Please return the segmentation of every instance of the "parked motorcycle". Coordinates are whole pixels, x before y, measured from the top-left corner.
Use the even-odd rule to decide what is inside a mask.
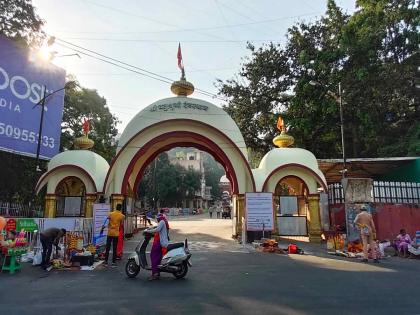
[[[192,266],[191,261],[190,263],[191,254],[188,247],[188,242],[186,238],[184,242],[170,243],[167,248],[167,252],[162,259],[161,263],[158,267],[160,272],[172,273],[175,278],[179,279],[185,277],[188,271],[188,268]],[[144,239],[136,246],[135,252],[131,253],[126,264],[126,273],[129,278],[135,278],[139,273],[141,268],[147,270],[151,270],[151,268],[148,264],[146,256],[146,248],[154,234],[147,229],[143,231]]]

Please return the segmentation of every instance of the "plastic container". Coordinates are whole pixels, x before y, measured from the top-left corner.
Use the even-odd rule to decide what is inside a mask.
[[[298,249],[297,245],[295,244],[289,244],[288,247],[288,253],[291,254],[296,254]]]

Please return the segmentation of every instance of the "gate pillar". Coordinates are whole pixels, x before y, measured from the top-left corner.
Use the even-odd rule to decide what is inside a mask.
[[[44,217],[47,218],[54,218],[56,215],[57,200],[57,196],[54,194],[47,194],[45,198],[45,206]]]
[[[318,243],[321,242],[321,234],[322,232],[321,227],[319,203],[319,198],[320,200],[319,194],[310,194],[308,197],[308,202],[309,210],[307,214],[308,226],[309,241]]]
[[[97,197],[96,194],[86,194],[85,199],[86,199],[85,210],[85,217],[88,218],[92,218],[93,216],[93,205]]]
[[[245,196],[242,194],[238,194],[233,196],[234,204],[234,209],[233,218],[231,218],[235,221],[233,222],[234,228],[233,234],[239,239],[242,234],[243,230],[242,226],[244,221],[245,213]]]

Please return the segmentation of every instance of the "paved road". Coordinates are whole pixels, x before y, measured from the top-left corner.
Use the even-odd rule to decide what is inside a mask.
[[[333,257],[264,254],[244,249],[229,239],[230,227],[228,220],[208,220],[203,217],[192,217],[187,221],[171,220],[172,236],[174,240],[186,235],[194,246],[193,265],[186,279],[176,280],[170,275],[164,275],[161,280],[152,282],[146,280],[150,273],[143,272],[135,279],[126,279],[122,261],[117,269],[104,269],[100,267],[93,272],[43,272],[37,268],[27,267],[21,273],[14,276],[0,275],[0,314],[120,314],[124,315],[139,314],[338,314],[420,314],[419,284],[420,280],[420,261],[395,258],[390,259],[378,265],[366,264]],[[135,245],[135,240],[126,243],[126,252]],[[207,242],[212,246],[203,247],[201,242]]]

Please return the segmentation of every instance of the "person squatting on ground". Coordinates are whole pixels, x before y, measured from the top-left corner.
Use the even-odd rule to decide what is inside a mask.
[[[167,220],[165,216],[160,212],[157,216],[158,225],[156,227],[149,230],[152,233],[154,233],[154,237],[151,252],[151,256],[152,274],[149,280],[158,280],[160,276],[158,266],[160,263],[162,258],[167,252],[167,247],[169,242],[168,233],[169,229],[169,225]]]
[[[113,251],[112,262],[112,266],[116,266],[117,250],[117,246],[120,226],[123,221],[125,217],[121,212],[122,208],[122,204],[116,204],[116,210],[109,213],[108,216],[109,223],[108,224],[108,229],[106,245],[105,258],[104,265],[106,266],[108,265],[108,261],[111,244],[112,242]]]
[[[58,245],[61,237],[64,237],[66,233],[65,229],[54,228],[50,228],[45,230],[40,233],[40,239],[42,246],[42,261],[41,266],[44,270],[48,268],[50,264],[50,259],[52,251],[52,246],[55,245],[57,250],[60,250],[60,247]]]
[[[395,244],[397,250],[399,255],[404,257],[408,257],[408,249],[412,242],[411,238],[410,237],[406,232],[405,229],[401,229],[400,232],[400,233],[397,237],[394,244]]]
[[[361,236],[363,247],[363,257],[362,262],[368,262],[368,245],[369,245],[374,262],[378,263],[375,240],[376,230],[373,220],[372,216],[368,213],[365,204],[361,208],[361,212],[355,217],[354,223],[360,228]]]

